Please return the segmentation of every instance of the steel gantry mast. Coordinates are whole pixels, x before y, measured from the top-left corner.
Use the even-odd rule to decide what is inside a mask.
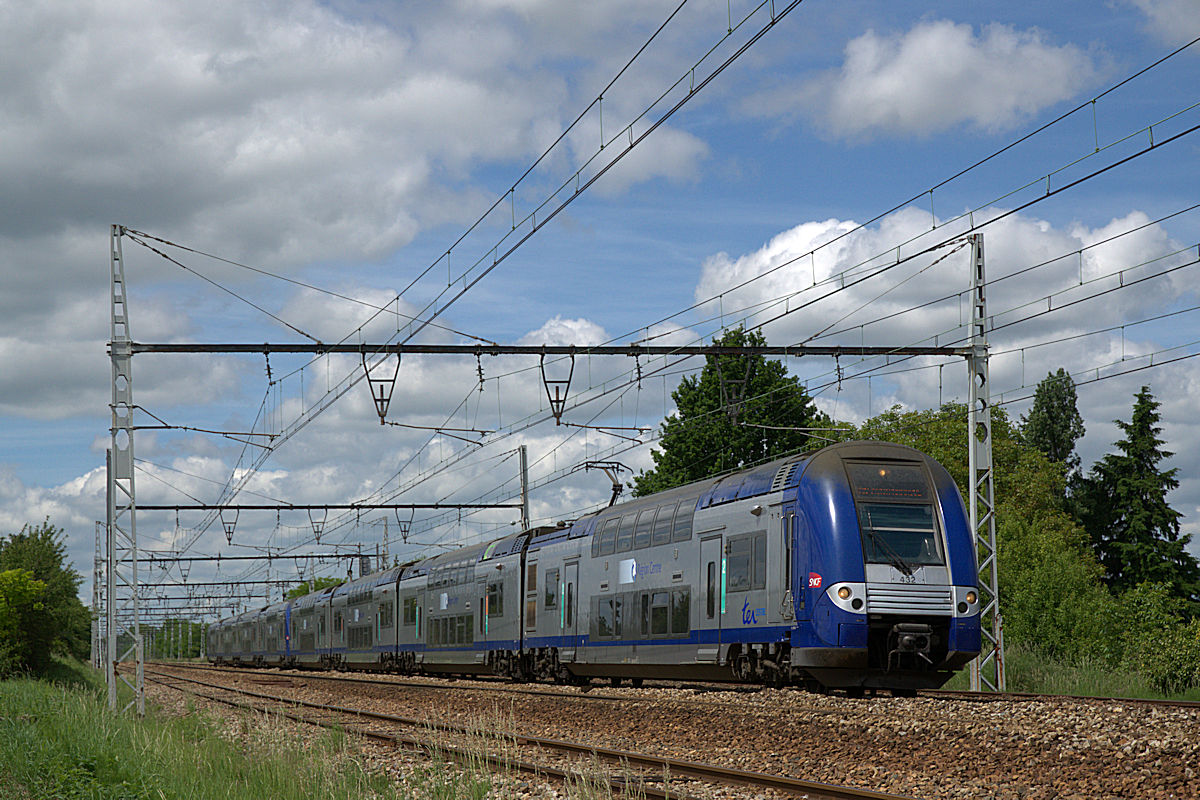
[[[109,708],[116,710],[118,702],[118,685],[123,682],[133,690],[134,696],[124,708],[135,706],[139,717],[145,713],[144,679],[144,648],[140,630],[138,585],[136,511],[134,486],[133,411],[131,360],[132,342],[128,316],[128,299],[121,245],[124,228],[114,224],[110,231],[110,292],[111,304],[110,355],[112,371],[111,418],[111,448],[108,454],[107,486],[108,505],[107,634],[106,665]],[[132,655],[136,662],[133,681],[117,671],[118,664]],[[123,633],[130,641],[124,652],[118,652],[118,646]]]
[[[980,593],[982,648],[979,657],[970,665],[970,689],[977,692],[984,688],[993,691],[1005,691],[1002,621],[1000,610],[994,493],[993,457],[987,331],[989,323],[986,304],[983,234],[971,234],[971,286],[970,352],[967,358],[970,385],[968,429],[969,513],[978,559],[978,584]]]

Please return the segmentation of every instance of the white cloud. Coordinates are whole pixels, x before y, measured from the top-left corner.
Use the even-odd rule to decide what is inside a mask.
[[[963,123],[988,131],[1009,129],[1044,108],[1072,97],[1094,80],[1099,70],[1092,56],[1073,45],[1053,45],[1039,29],[1018,30],[1004,24],[989,24],[977,34],[970,25],[940,20],[919,23],[906,33],[890,35],[869,31],[847,43],[843,67],[808,82],[793,100],[810,109],[835,136],[859,137],[892,134],[925,136]],[[787,103],[780,95],[774,101]]]
[[[1176,45],[1188,42],[1200,33],[1200,4],[1195,0],[1127,0],[1147,16],[1147,27],[1158,37],[1168,44]]]
[[[468,3],[464,13],[312,2],[161,7],[141,0],[81,4],[54,1],[0,8],[0,126],[5,144],[0,159],[6,191],[0,193],[0,267],[6,277],[0,313],[0,412],[46,419],[102,410],[107,401],[105,234],[110,223],[121,223],[283,273],[329,261],[348,265],[389,256],[431,226],[468,223],[496,197],[487,168],[522,166],[542,151],[619,65],[669,9],[667,5],[628,2],[570,13],[553,4]],[[176,340],[213,329],[214,320],[229,313],[236,324],[253,315],[223,299],[195,304],[180,269],[125,242],[135,337],[142,341]],[[611,194],[656,177],[689,181],[708,147],[693,135],[663,127],[598,187]],[[675,60],[695,47],[692,34],[671,37],[645,60],[652,74],[622,81],[607,99],[606,122],[619,126],[641,107],[643,95],[677,76]],[[361,307],[300,294],[278,313],[332,341],[350,333],[367,314]],[[241,291],[247,273],[208,260],[200,265],[209,277]],[[552,165],[564,178],[570,157],[584,157],[566,147]],[[531,179],[530,192],[546,188],[550,162]],[[469,241],[455,266],[474,258]],[[354,278],[334,282],[356,292]],[[221,375],[210,389],[228,392]],[[495,236],[495,226],[483,225],[481,236]],[[388,300],[382,288],[367,299]],[[210,369],[189,364],[180,372]]]
[[[1129,418],[1133,394],[1146,383],[1160,401],[1167,448],[1176,454],[1166,467],[1179,467],[1182,476],[1200,474],[1200,426],[1192,424],[1195,390],[1200,384],[1200,358],[1091,383],[1097,376],[1112,376],[1150,363],[1147,354],[1182,345],[1184,349],[1156,357],[1156,362],[1197,351],[1191,327],[1197,312],[1158,324],[1134,325],[1129,323],[1195,304],[1195,265],[1137,285],[1135,279],[1195,260],[1194,250],[1140,267],[1143,262],[1182,248],[1168,230],[1138,210],[1095,225],[1078,222],[1060,227],[1030,216],[1012,215],[988,227],[984,233],[989,312],[996,327],[989,336],[992,401],[1025,396],[1048,373],[1064,366],[1080,384],[1079,404],[1088,428],[1079,448],[1085,468],[1110,449],[1122,434],[1110,420]],[[953,236],[951,226],[930,233],[928,212],[908,208],[822,248],[815,261],[803,257],[773,272],[778,267],[855,227],[854,222],[835,219],[801,224],[778,235],[758,250],[736,257],[721,253],[705,261],[696,292],[697,301],[722,296],[704,307],[709,314],[723,307],[728,325],[739,320],[739,309],[767,309],[749,322],[760,322],[819,295],[833,294],[766,327],[773,344],[801,343],[827,329],[841,334],[812,341],[816,344],[895,346],[934,344],[928,337],[945,332],[937,344],[961,344],[969,311],[966,292],[969,274],[966,250],[933,265],[941,251],[889,270],[877,278],[843,290],[837,280],[784,301],[780,299],[837,274],[862,264],[883,265],[894,259],[895,244],[916,238],[906,253],[934,238]],[[818,394],[818,406],[837,417],[858,422],[895,404],[916,410],[967,397],[967,374],[961,359],[898,359],[888,368],[880,360],[840,359],[841,374],[828,360],[806,358],[791,364]],[[1187,480],[1171,499],[1181,511],[1195,507],[1199,483]],[[1028,409],[1028,400],[1005,407],[1015,417]],[[1112,289],[1101,298],[1069,306],[1072,300]],[[1076,339],[1068,338],[1110,327],[1116,329]],[[756,276],[764,276],[742,289],[732,288]],[[947,296],[944,302],[922,306],[930,300]],[[1200,531],[1191,517],[1187,529]],[[870,381],[853,377],[870,372]],[[1088,246],[1081,259],[1075,251]]]

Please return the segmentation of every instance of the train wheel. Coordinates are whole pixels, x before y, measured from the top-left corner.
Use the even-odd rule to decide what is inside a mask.
[[[631,687],[636,688],[640,688],[643,686],[644,680],[643,678],[633,678],[630,682]]]

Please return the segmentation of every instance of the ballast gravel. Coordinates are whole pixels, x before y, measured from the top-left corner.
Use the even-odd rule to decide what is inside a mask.
[[[471,723],[486,717],[512,732],[586,743],[921,798],[997,798],[1001,800],[1127,798],[1151,800],[1189,800],[1200,797],[1200,708],[1061,698],[980,701],[940,698],[855,698],[811,694],[796,689],[726,690],[675,688],[546,687],[538,694],[498,691],[504,684],[459,680],[447,691],[446,682],[430,678],[388,685],[312,680],[302,672],[261,672],[262,677],[288,675],[291,685],[254,685],[252,676],[208,672],[198,678],[306,701],[346,705],[437,722]],[[562,786],[532,781],[519,794],[531,797],[562,797]],[[748,796],[732,788],[720,796]]]

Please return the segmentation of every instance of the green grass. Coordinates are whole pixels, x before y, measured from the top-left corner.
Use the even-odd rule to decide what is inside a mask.
[[[395,782],[364,764],[352,736],[334,729],[303,738],[283,719],[244,712],[230,719],[190,709],[184,716],[166,716],[148,704],[146,718],[108,712],[103,676],[86,665],[58,662],[46,680],[16,679],[0,682],[0,800],[176,800],[251,800],[372,800],[377,797],[410,800],[479,800],[527,782],[506,769],[494,770],[483,755],[488,751],[509,759],[518,757],[509,732],[516,722],[500,710],[472,721],[468,763],[451,763],[439,754],[441,732],[430,728],[426,737],[434,753]],[[607,782],[612,772],[600,765],[585,765],[564,790],[570,800],[627,800],[642,797],[630,775],[624,792],[614,792]]]
[[[489,790],[487,776],[465,774],[436,762],[415,774],[400,793],[386,777],[363,768],[347,735],[330,731],[304,741],[282,725],[242,718],[243,740],[231,741],[220,733],[229,723],[196,711],[179,718],[165,718],[149,712],[141,721],[126,715],[111,715],[106,707],[104,689],[93,671],[62,665],[56,683],[23,679],[0,682],[0,800],[25,800],[29,798],[85,798],[97,800],[155,800],[203,798],[362,800],[387,797],[425,798],[480,797]]]
[[[1153,688],[1144,677],[1135,672],[1116,670],[1104,664],[1086,662],[1071,664],[1050,659],[1034,650],[1011,646],[1006,649],[1005,671],[1008,691],[1018,692],[1105,697],[1200,700],[1200,688],[1193,688],[1181,694],[1165,695]],[[947,689],[966,690],[969,686],[969,671],[964,669],[945,685]]]

